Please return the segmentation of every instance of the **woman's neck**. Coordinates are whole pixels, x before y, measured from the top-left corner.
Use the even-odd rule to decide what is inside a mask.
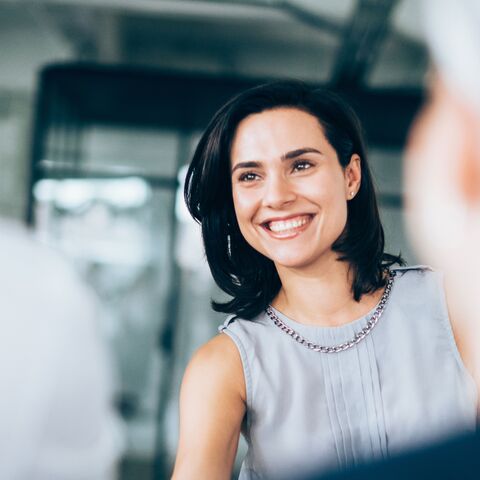
[[[376,292],[370,295],[363,295],[359,303],[354,300],[351,287],[354,279],[354,271],[347,262],[339,261],[335,255],[332,260],[312,271],[286,269],[281,267],[277,268],[282,285],[279,293],[272,303],[274,307],[289,317],[300,323],[322,326],[336,326],[348,323],[368,313],[380,299],[382,292]]]

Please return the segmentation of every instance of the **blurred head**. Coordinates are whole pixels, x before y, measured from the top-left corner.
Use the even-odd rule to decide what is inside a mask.
[[[336,95],[325,90],[310,87],[298,82],[279,82],[251,89],[235,97],[217,112],[200,140],[187,175],[185,193],[187,205],[194,218],[201,223],[207,259],[216,283],[234,299],[224,304],[213,303],[216,310],[252,318],[261,312],[279,291],[280,283],[277,268],[300,268],[314,264],[325,255],[334,253],[338,259],[349,263],[354,274],[353,295],[358,300],[362,294],[373,291],[383,285],[383,263],[397,260],[384,254],[384,237],[359,121],[352,109]],[[302,242],[298,232],[309,227],[308,242]]]
[[[446,275],[449,303],[453,314],[466,319],[470,315],[478,316],[478,273],[480,269],[480,37],[480,3],[475,0],[444,0],[440,2],[426,2],[427,37],[436,69],[430,85],[430,97],[413,127],[409,144],[406,166],[407,206],[410,220],[409,225],[411,233],[420,254],[427,262],[442,269]]]

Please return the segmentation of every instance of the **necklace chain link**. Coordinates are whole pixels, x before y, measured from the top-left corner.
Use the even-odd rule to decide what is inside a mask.
[[[396,271],[389,270],[389,278],[385,290],[374,312],[363,329],[358,332],[351,340],[334,346],[323,346],[309,341],[292,328],[286,324],[276,315],[271,306],[267,307],[266,312],[275,325],[297,342],[302,345],[313,351],[323,353],[337,353],[351,348],[360,342],[371,332],[378,322],[383,313],[390,295]]]

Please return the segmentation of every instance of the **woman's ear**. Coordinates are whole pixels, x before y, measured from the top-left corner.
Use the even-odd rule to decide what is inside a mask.
[[[346,195],[347,199],[351,199],[355,197],[360,187],[361,179],[361,160],[359,154],[352,154],[349,164],[345,168],[345,179]]]

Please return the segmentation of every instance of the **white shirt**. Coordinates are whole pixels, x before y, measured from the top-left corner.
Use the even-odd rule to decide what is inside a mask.
[[[105,353],[98,335],[96,322],[97,306],[92,294],[84,287],[64,261],[48,249],[37,245],[23,229],[0,221],[0,476],[1,480],[81,480],[90,480],[112,478],[121,449],[119,426],[111,405],[111,388]]]

